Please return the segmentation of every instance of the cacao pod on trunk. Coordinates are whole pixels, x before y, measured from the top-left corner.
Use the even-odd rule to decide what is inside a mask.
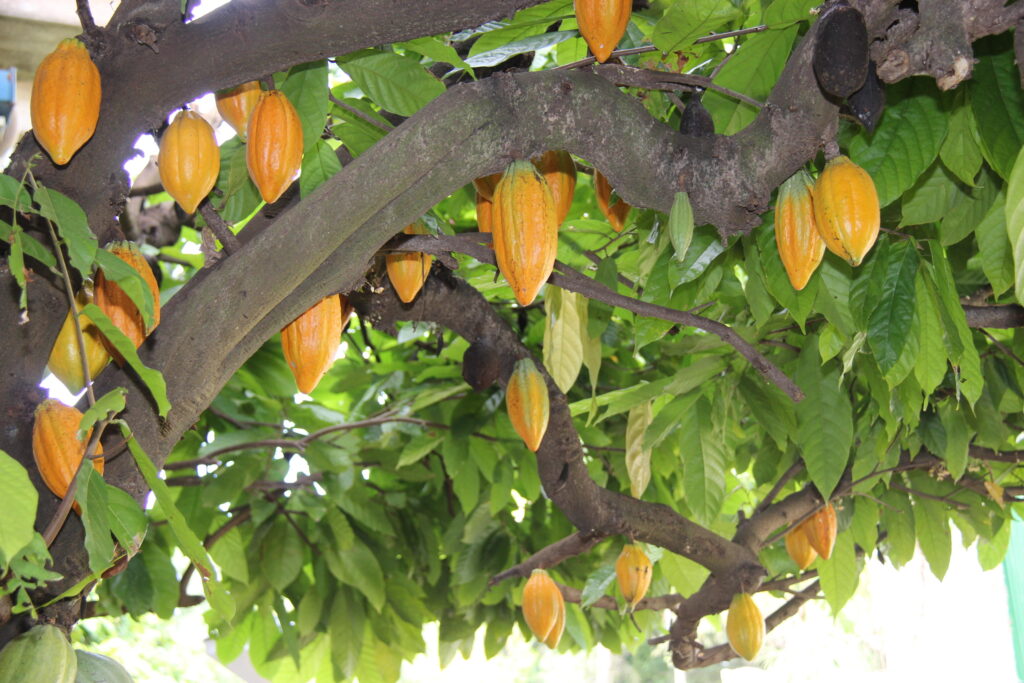
[[[549,420],[549,398],[547,386],[544,377],[537,369],[532,358],[523,358],[516,363],[506,388],[506,401],[509,418],[514,428],[531,451],[536,452],[542,442]]]
[[[555,204],[559,228],[565,220],[571,208],[576,184],[577,175],[575,163],[569,153],[565,151],[558,150],[546,152],[532,162],[548,183]]]
[[[159,288],[152,270],[136,244],[132,242],[123,241],[110,244],[107,249],[138,272],[149,287],[153,300],[153,321],[151,327],[146,328],[142,315],[135,304],[116,282],[107,279],[102,270],[97,273],[94,290],[95,303],[132,342],[137,349],[160,321],[160,297]],[[104,343],[111,356],[120,366],[125,361],[111,343],[104,336]]]
[[[82,650],[74,650],[77,661],[77,674],[75,678],[75,683],[133,683],[133,678],[121,664],[112,658],[103,655]]]
[[[652,577],[652,563],[639,545],[627,544],[623,548],[616,562],[615,569],[619,588],[630,608],[634,608],[645,595],[650,585]]]
[[[196,112],[186,110],[178,113],[161,138],[158,159],[159,174],[165,190],[173,197],[186,213],[193,214],[202,200],[206,197],[215,185],[220,170],[220,155],[213,129],[207,121]]]
[[[433,260],[433,256],[422,252],[405,252],[386,255],[386,267],[389,278],[398,296],[403,303],[412,303],[428,277]],[[418,221],[403,228],[403,233],[412,235],[419,234],[430,234],[425,225]]]
[[[523,595],[523,613],[528,625],[537,638],[553,649],[557,646],[564,628],[565,614],[564,598],[557,586],[544,569],[534,569],[524,588]]]
[[[497,265],[513,290],[516,300],[523,306],[529,305],[552,272],[558,246],[558,219],[553,197],[547,182],[540,176],[532,164],[525,161],[516,161],[509,166],[495,190],[492,213],[493,243]]]
[[[580,32],[598,62],[603,63],[608,59],[624,34],[629,21],[632,8],[632,0],[574,0],[575,12]]]
[[[803,289],[821,262],[825,251],[825,244],[820,236],[816,225],[812,195],[813,185],[809,174],[802,169],[785,181],[780,188],[775,213],[775,235],[780,257],[792,286],[797,290]]]
[[[619,197],[613,205],[611,201],[612,189],[606,177],[595,169],[594,178],[595,192],[600,209],[616,232],[621,232],[625,225],[631,206]]]
[[[246,137],[248,121],[263,92],[259,81],[250,81],[234,87],[216,92],[216,107],[223,119],[234,129],[241,140],[245,141]]]
[[[816,28],[817,36],[812,63],[814,72],[822,91],[836,98],[847,98],[864,86],[869,66],[869,38],[864,18],[860,11],[851,6],[837,5],[828,10],[820,19]]]
[[[837,534],[837,520],[835,510],[832,504],[828,503],[816,512],[802,524],[810,546],[825,560],[829,559],[834,546]]]
[[[52,348],[47,367],[65,386],[69,392],[76,394],[84,388],[85,382],[77,334],[72,312],[69,310]],[[88,317],[80,314],[79,319],[81,327],[90,379],[94,379],[110,360],[110,356],[104,345],[103,337],[99,330]],[[79,312],[89,302],[84,290],[76,295],[75,306]]]
[[[478,191],[476,193],[476,210],[478,225],[478,231],[482,233],[492,233],[492,220],[493,202],[485,197]]]
[[[344,296],[335,294],[324,298],[285,327],[280,334],[284,357],[296,381],[299,391],[310,395],[333,362],[342,334],[352,310]]]
[[[500,172],[474,179],[473,184],[477,192],[486,199],[492,201],[495,189],[504,174]]]
[[[791,558],[800,570],[808,568],[816,559],[818,554],[815,549],[811,546],[803,524],[800,524],[787,533],[785,537],[785,546],[788,553]]]
[[[46,399],[35,409],[32,437],[32,448],[35,464],[47,488],[59,498],[63,498],[76,474],[85,452],[92,433],[92,428],[81,441],[77,436],[77,431],[83,416],[81,412],[54,399]],[[101,476],[104,470],[104,458],[96,457],[90,461]],[[96,454],[103,454],[102,444],[97,443]],[[81,512],[77,502],[72,505],[76,512]]]
[[[762,645],[765,634],[765,624],[762,614],[750,595],[746,593],[739,593],[734,596],[728,612],[726,629],[729,642],[734,651],[745,659],[750,661],[756,656]]]
[[[60,42],[55,50],[44,58],[38,67],[34,77],[30,105],[33,132],[40,145],[57,165],[65,165],[92,136],[98,121],[101,98],[101,80],[99,72],[83,43],[72,37]]]
[[[0,683],[74,683],[77,671],[77,661],[71,644],[58,627],[47,624],[37,624],[28,631],[11,640],[0,652]]]
[[[813,201],[817,228],[828,249],[854,266],[859,265],[877,239],[880,227],[880,206],[875,186],[869,174],[845,156],[841,155],[828,161],[814,186]]]
[[[295,109],[282,91],[272,90],[262,94],[249,119],[247,131],[246,160],[249,174],[259,190],[262,198],[269,204],[277,200],[288,187],[299,171],[303,152],[303,133],[300,119]]]

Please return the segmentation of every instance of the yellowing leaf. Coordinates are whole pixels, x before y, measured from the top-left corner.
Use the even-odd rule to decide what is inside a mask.
[[[650,466],[651,450],[643,448],[645,431],[652,421],[652,401],[647,401],[632,408],[629,412],[627,420],[626,437],[626,464],[631,486],[631,492],[634,497],[641,498],[649,483],[651,473]]]

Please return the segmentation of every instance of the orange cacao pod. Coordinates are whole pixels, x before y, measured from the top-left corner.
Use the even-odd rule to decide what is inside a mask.
[[[249,119],[247,133],[246,161],[249,173],[265,202],[272,203],[283,194],[300,169],[303,150],[303,134],[300,119],[295,109],[282,91],[272,90],[262,94]]]
[[[194,213],[199,204],[209,193],[216,183],[220,166],[220,155],[213,129],[207,121],[196,112],[186,110],[178,113],[161,138],[158,159],[158,165],[161,181],[165,189],[189,215]]]
[[[259,81],[250,81],[234,87],[216,92],[216,107],[222,118],[234,129],[241,140],[245,141],[248,121],[262,94],[261,86]]]
[[[804,288],[823,258],[825,245],[818,232],[815,221],[812,193],[813,186],[809,174],[802,169],[783,183],[780,189],[775,214],[775,235],[780,257],[792,286],[798,291]]]
[[[528,625],[537,638],[552,648],[556,648],[564,628],[565,616],[564,598],[557,586],[544,569],[534,569],[523,590],[523,613]]]
[[[817,228],[828,249],[854,266],[859,265],[877,239],[880,227],[880,206],[875,186],[870,175],[847,157],[840,155],[828,161],[814,186],[813,201]]]
[[[574,0],[575,12],[580,31],[598,62],[602,63],[607,60],[624,34],[630,17],[632,6],[632,0]]]
[[[496,186],[504,174],[501,172],[478,178],[473,180],[473,184],[478,193],[482,195],[488,200],[493,200],[493,196]]]
[[[812,564],[817,556],[817,552],[810,544],[803,524],[800,524],[787,533],[785,537],[785,546],[788,553],[791,558],[800,570],[804,570]]]
[[[557,213],[559,227],[564,222],[571,208],[576,182],[576,166],[570,154],[565,151],[548,151],[533,161],[534,165],[545,179],[551,190]]]
[[[57,165],[64,165],[92,137],[98,121],[101,97],[101,85],[100,74],[83,43],[72,37],[60,42],[55,51],[45,57],[35,72],[30,105],[33,132],[38,142]]]
[[[595,192],[600,209],[616,232],[622,232],[631,206],[619,197],[615,203],[611,204],[612,189],[606,177],[595,169],[594,178]]]
[[[825,560],[829,559],[835,543],[837,532],[837,520],[834,507],[829,503],[815,513],[802,524],[810,546]]]
[[[765,633],[765,624],[762,614],[750,595],[746,593],[739,593],[734,596],[728,612],[726,629],[729,642],[734,651],[748,661],[752,660],[761,648]]]
[[[401,301],[408,304],[413,301],[427,279],[434,256],[421,252],[406,252],[386,255],[386,266],[389,278]],[[405,227],[402,233],[409,234],[430,234],[422,222],[418,221]]]
[[[616,562],[615,569],[619,588],[630,608],[634,607],[645,595],[650,585],[652,577],[652,563],[639,545],[627,544],[623,548]]]
[[[35,409],[32,439],[33,458],[44,483],[57,497],[63,498],[76,474],[90,439],[92,430],[80,441],[76,435],[83,414],[75,408],[65,405],[54,399],[46,399]],[[104,470],[104,458],[93,458],[91,463],[101,476]],[[97,443],[96,454],[102,454],[102,445]],[[80,513],[79,505],[75,503],[72,507]]]
[[[138,272],[147,283],[153,298],[153,325],[147,329],[142,316],[135,304],[116,282],[107,280],[102,270],[97,273],[94,291],[96,304],[125,335],[138,347],[159,323],[160,317],[160,293],[156,280],[150,267],[136,244],[128,241],[110,243],[107,249]],[[119,365],[123,364],[123,359],[112,344],[104,336],[104,343],[111,356]]]
[[[492,214],[493,244],[498,268],[509,283],[518,302],[524,306],[532,302],[552,271],[558,247],[558,219],[553,197],[547,182],[540,176],[531,163],[517,160],[510,165],[495,189]]]
[[[352,313],[346,298],[334,294],[323,299],[286,326],[280,334],[284,356],[301,393],[310,394],[333,362],[347,318]]]
[[[84,388],[85,380],[73,314],[70,309],[52,347],[47,367],[65,386],[70,392],[76,394]],[[94,379],[110,360],[110,356],[104,345],[102,334],[89,318],[80,314],[79,321],[81,326],[90,379]],[[76,296],[75,306],[79,312],[88,302],[85,292],[79,292]]]
[[[492,233],[492,216],[493,202],[485,197],[478,191],[476,193],[476,209],[479,232],[484,233]]]
[[[515,365],[506,389],[506,401],[508,413],[513,426],[530,450],[536,452],[542,441],[549,421],[549,398],[547,386],[544,377],[537,369],[532,359],[523,357]]]

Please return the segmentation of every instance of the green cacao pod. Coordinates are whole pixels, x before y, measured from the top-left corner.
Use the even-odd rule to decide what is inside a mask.
[[[775,213],[775,235],[780,257],[792,286],[797,290],[803,289],[821,262],[826,248],[816,226],[812,195],[813,185],[809,174],[802,169],[785,181],[780,188]]]
[[[580,33],[598,62],[603,63],[608,59],[623,36],[630,18],[632,7],[632,0],[574,0],[574,7]]]
[[[173,197],[186,213],[193,214],[202,200],[206,197],[215,185],[220,167],[220,155],[213,129],[207,121],[196,112],[186,110],[178,113],[161,138],[158,159],[159,174],[165,190]]]
[[[841,155],[829,160],[814,186],[813,197],[816,226],[828,249],[854,266],[859,265],[877,239],[880,228],[880,206],[875,186],[869,174],[845,156]]]
[[[615,568],[619,588],[631,609],[644,597],[650,585],[652,577],[652,563],[639,545],[627,544],[623,548],[617,560]]]
[[[112,658],[103,655],[82,650],[75,650],[78,667],[74,683],[134,683],[134,679],[122,665]]]
[[[98,122],[101,98],[101,81],[99,72],[83,43],[72,37],[59,42],[57,49],[45,57],[37,69],[34,77],[30,105],[33,133],[39,143],[57,165],[67,164],[75,153],[92,137]]]
[[[748,661],[752,661],[762,646],[765,634],[765,624],[762,614],[750,595],[746,593],[739,593],[734,596],[728,612],[726,629],[729,642],[734,651]]]
[[[0,683],[74,683],[77,670],[77,662],[72,646],[59,628],[46,624],[38,624],[28,631],[11,640],[0,652]]]
[[[552,648],[556,648],[564,629],[565,617],[564,599],[557,585],[543,569],[534,569],[524,588],[522,610],[528,625],[537,638]]]
[[[522,358],[515,365],[506,389],[506,402],[510,421],[517,432],[531,451],[537,451],[543,439],[549,420],[549,398],[547,386],[544,377],[537,369],[532,358]]]

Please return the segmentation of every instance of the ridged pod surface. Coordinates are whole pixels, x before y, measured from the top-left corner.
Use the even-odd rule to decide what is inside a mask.
[[[97,273],[94,291],[95,303],[132,342],[137,349],[160,321],[160,298],[159,287],[152,271],[135,242],[123,241],[111,243],[107,249],[138,272],[149,287],[153,300],[153,323],[148,329],[145,325],[142,315],[135,304],[116,282],[107,280],[102,270]],[[119,365],[123,364],[123,359],[110,342],[104,338],[104,343],[111,356]]]
[[[829,559],[834,546],[837,534],[837,517],[833,505],[829,503],[815,513],[802,524],[810,546],[824,559]]]
[[[880,227],[880,208],[876,188],[870,175],[846,156],[840,155],[828,161],[814,186],[813,201],[817,228],[828,249],[854,266],[859,265],[877,239]]]
[[[492,233],[493,229],[492,220],[493,202],[477,191],[476,194],[476,210],[479,232],[484,233]]]
[[[134,679],[120,663],[113,659],[103,655],[82,650],[74,650],[78,667],[75,683],[132,683]]]
[[[576,185],[577,175],[575,163],[568,152],[559,150],[546,152],[532,162],[547,182],[551,190],[557,213],[559,228],[565,220],[571,208]]]
[[[524,357],[515,364],[506,389],[506,402],[509,418],[514,428],[531,451],[536,452],[542,442],[549,420],[549,398],[547,386],[543,376],[537,369],[532,359]]]
[[[324,298],[285,327],[280,334],[284,357],[296,381],[299,391],[310,395],[333,362],[348,315],[344,316],[347,299],[336,294]],[[348,316],[352,313],[349,307]]]
[[[199,204],[209,193],[215,185],[220,169],[220,154],[212,126],[198,113],[187,110],[178,113],[161,138],[158,159],[159,174],[164,188],[188,214],[194,213]]]
[[[77,660],[71,644],[60,629],[55,626],[47,624],[37,624],[28,631],[11,640],[0,652],[0,683],[75,683],[77,670]]]
[[[608,59],[625,32],[632,9],[632,0],[574,0],[575,11],[580,33],[587,43],[598,62],[603,63]]]
[[[528,625],[537,638],[553,649],[557,646],[564,628],[565,618],[564,598],[557,586],[544,569],[534,569],[524,588],[522,610]]]
[[[76,394],[84,388],[85,382],[73,314],[69,311],[55,341],[47,365],[48,369],[61,381],[70,392]],[[110,356],[104,345],[102,334],[87,316],[80,315],[80,323],[82,330],[90,378],[94,379],[110,360]],[[79,292],[76,296],[75,306],[80,311],[88,301],[85,292]]]
[[[406,252],[386,255],[386,267],[389,278],[402,303],[409,303],[414,300],[428,277],[433,260],[433,256],[422,252]],[[403,228],[403,234],[430,234],[425,225],[418,221]]]
[[[617,233],[622,231],[631,206],[619,197],[613,205],[611,201],[612,187],[605,176],[595,169],[594,176],[595,192],[599,208]]]
[[[222,117],[236,132],[240,139],[244,141],[246,137],[248,121],[263,92],[259,81],[250,81],[228,89],[216,92],[216,107]]]
[[[34,77],[30,105],[33,132],[38,142],[57,165],[65,165],[92,136],[98,122],[101,97],[101,81],[99,72],[83,43],[72,37],[60,42],[55,50],[44,58],[37,69]]]
[[[809,567],[817,557],[818,553],[810,544],[803,524],[797,526],[785,535],[785,546],[788,553],[791,558],[801,571]]]
[[[35,409],[32,439],[32,447],[35,464],[47,488],[59,498],[63,498],[78,469],[92,433],[92,428],[81,441],[77,437],[77,431],[83,416],[81,412],[54,399],[46,399]],[[91,461],[97,472],[102,475],[104,470],[104,458],[98,457]],[[103,454],[102,445],[97,443],[96,454]],[[80,512],[77,501],[73,506],[76,512]]]
[[[815,221],[812,193],[813,183],[808,173],[802,169],[784,182],[779,191],[775,214],[775,235],[780,257],[792,286],[798,291],[803,289],[821,262],[825,251],[825,244],[819,234]]]
[[[623,548],[616,562],[615,569],[619,588],[630,608],[634,607],[645,595],[650,585],[652,577],[652,563],[639,545],[627,544]]]
[[[558,247],[558,219],[553,197],[547,182],[538,173],[533,165],[526,161],[515,161],[509,166],[495,190],[492,213],[493,243],[498,268],[509,283],[518,302],[525,307],[532,302],[552,271]]]
[[[493,200],[493,196],[496,186],[504,174],[500,172],[474,179],[473,184],[478,193],[488,200]]]
[[[277,200],[290,184],[300,169],[303,150],[303,134],[300,119],[295,109],[282,91],[272,90],[262,94],[249,119],[247,131],[246,159],[249,174],[259,190],[262,198],[269,204]]]
[[[765,632],[765,624],[762,614],[750,595],[746,593],[739,593],[734,596],[728,612],[726,629],[729,642],[732,648],[747,661],[751,661],[757,654],[763,643]]]

